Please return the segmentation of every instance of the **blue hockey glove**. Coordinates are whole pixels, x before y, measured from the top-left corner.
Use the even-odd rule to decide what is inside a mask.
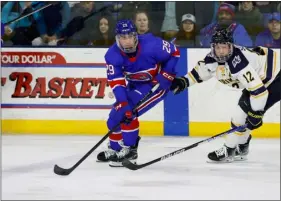
[[[163,90],[169,89],[171,85],[173,80],[174,80],[175,75],[164,71],[160,71],[158,75],[157,74],[152,82],[154,85],[158,83],[160,84],[159,88]]]

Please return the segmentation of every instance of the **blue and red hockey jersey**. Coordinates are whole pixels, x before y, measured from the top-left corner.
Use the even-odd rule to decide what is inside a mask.
[[[115,96],[117,102],[123,102],[127,101],[127,87],[132,86],[137,87],[141,85],[151,83],[156,80],[156,81],[160,82],[160,86],[163,85],[161,89],[169,88],[171,82],[176,74],[175,67],[180,56],[180,52],[175,45],[149,33],[149,34],[138,35],[139,39],[137,50],[135,57],[130,57],[120,50],[116,43],[111,46],[108,50],[105,56],[105,60],[107,65],[107,76],[109,84],[112,89]]]

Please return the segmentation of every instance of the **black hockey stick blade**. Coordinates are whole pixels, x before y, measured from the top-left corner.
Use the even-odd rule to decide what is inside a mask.
[[[138,165],[131,162],[127,159],[125,159],[122,161],[122,165],[127,168],[131,170],[137,170],[145,167],[160,161],[164,160],[173,156],[184,152],[206,142],[209,142],[215,139],[237,131],[241,131],[245,129],[247,126],[248,125],[244,125],[237,127],[216,135],[212,137],[205,139],[186,147],[180,149],[170,153],[158,158],[143,164]]]
[[[127,168],[131,170],[137,170],[142,168],[146,166],[147,166],[145,162],[145,164],[138,165],[131,162],[127,159],[125,159],[122,161],[122,165]]]
[[[122,122],[121,122],[115,126],[114,127],[112,130],[108,131],[108,132],[94,147],[90,150],[74,165],[71,168],[67,169],[62,168],[57,165],[54,166],[54,173],[58,175],[65,176],[69,175],[72,171],[76,169],[85,159],[105,141],[109,135],[117,129],[119,129],[118,128]],[[153,93],[159,88],[160,84],[158,83],[139,101],[135,107],[134,106],[133,112],[137,112],[136,111],[138,108],[140,106],[149,98],[152,93]]]
[[[69,175],[73,170],[73,168],[66,169],[62,168],[57,165],[55,165],[54,168],[54,173],[58,175],[65,176]]]

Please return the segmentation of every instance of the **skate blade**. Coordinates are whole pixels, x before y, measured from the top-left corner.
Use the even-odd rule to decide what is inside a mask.
[[[122,162],[116,162],[110,161],[109,164],[110,167],[124,167],[122,164]],[[136,159],[132,160],[129,161],[135,164],[136,164]]]
[[[209,160],[206,161],[207,163],[220,164],[232,163],[234,160],[235,159],[227,159],[219,161],[214,161],[209,159]]]
[[[235,156],[234,159],[234,161],[244,161],[248,159],[247,156]]]
[[[96,160],[97,163],[108,163],[110,161],[106,161]]]

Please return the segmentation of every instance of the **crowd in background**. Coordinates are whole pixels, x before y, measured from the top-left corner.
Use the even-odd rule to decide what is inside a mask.
[[[137,27],[138,34],[152,33],[167,40],[176,39],[174,43],[179,46],[186,47],[209,47],[212,34],[220,27],[228,28],[233,34],[235,44],[251,47],[258,45],[275,48],[280,48],[280,2],[274,2],[264,1],[254,2],[250,1],[240,2],[222,1],[218,2],[208,1],[203,2],[191,1],[182,1],[166,2],[162,1],[140,2],[135,1],[129,2],[111,2],[89,1],[87,2],[52,2],[52,4],[44,9],[18,21],[7,25],[4,28],[2,37],[4,46],[13,46],[17,45],[22,46],[61,46],[66,45],[73,46],[86,45],[100,47],[107,47],[111,45],[115,42],[114,30],[116,21],[120,19],[132,19]],[[1,22],[5,24],[23,14],[34,11],[42,6],[50,4],[50,2],[10,2],[1,1]]]

